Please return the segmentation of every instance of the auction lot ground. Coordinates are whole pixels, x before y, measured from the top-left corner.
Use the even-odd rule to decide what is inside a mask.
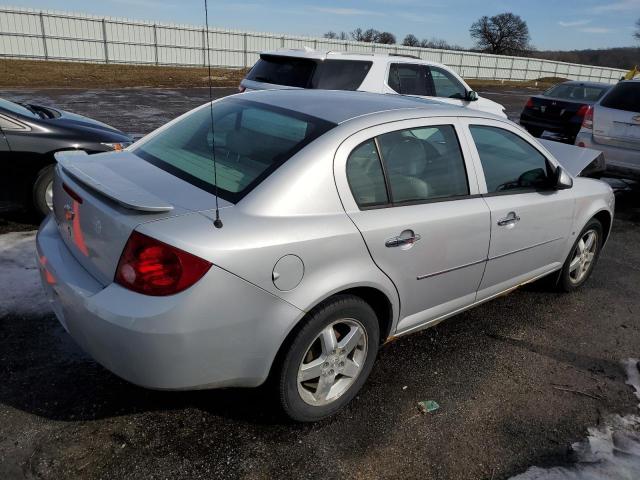
[[[52,316],[8,315],[0,318],[0,478],[274,478],[342,478],[503,479],[523,471],[531,465],[561,465],[572,461],[567,448],[608,413],[635,413],[637,401],[625,383],[621,359],[640,356],[640,195],[632,190],[618,196],[617,215],[611,238],[589,283],[580,292],[565,296],[549,292],[539,285],[529,286],[427,330],[384,346],[367,385],[348,409],[330,420],[311,425],[290,424],[277,414],[265,389],[161,393],[141,389],[118,379],[82,353]],[[143,134],[207,100],[207,89],[32,90],[0,90],[2,98],[50,104],[91,116],[130,133]],[[510,116],[515,119],[531,91],[510,87],[486,92],[487,96],[505,105]],[[20,212],[0,213],[0,231],[35,229]],[[441,409],[426,415],[418,414],[417,401],[436,400]],[[231,94],[236,89],[215,89],[216,96]]]

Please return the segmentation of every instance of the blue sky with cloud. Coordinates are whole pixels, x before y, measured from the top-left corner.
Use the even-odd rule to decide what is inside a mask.
[[[636,22],[640,17],[640,0],[485,0],[481,2],[470,0],[372,0],[334,1],[300,0],[296,1],[270,0],[229,1],[209,0],[211,26],[238,29],[318,36],[328,30],[350,31],[357,27],[391,31],[401,40],[408,32],[422,38],[437,37],[468,48],[473,44],[468,33],[470,24],[481,16],[509,11],[520,15],[529,25],[533,44],[540,49],[564,49],[601,48],[617,46],[637,46],[638,42],[633,37]],[[75,0],[10,0],[12,6],[61,10],[156,21],[198,24],[204,23],[203,0],[103,0],[97,1]]]

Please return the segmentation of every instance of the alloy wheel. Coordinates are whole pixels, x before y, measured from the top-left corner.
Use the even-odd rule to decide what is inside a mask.
[[[322,406],[333,402],[349,389],[363,369],[367,357],[368,339],[364,327],[355,319],[349,318],[336,321],[325,327],[310,344],[298,369],[298,392],[305,403],[315,406]]]
[[[590,229],[584,232],[574,250],[573,257],[569,265],[569,278],[572,284],[576,285],[583,281],[588,274],[593,264],[597,249],[598,241],[598,234],[594,229]]]

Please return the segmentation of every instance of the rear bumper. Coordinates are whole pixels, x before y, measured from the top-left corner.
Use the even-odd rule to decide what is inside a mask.
[[[640,150],[629,149],[598,143],[594,140],[592,133],[588,131],[580,131],[577,136],[575,142],[576,146],[580,143],[586,147],[602,151],[605,157],[606,165],[606,172],[620,177],[640,179]]]
[[[279,298],[215,266],[193,287],[176,295],[164,297],[151,297],[137,294],[112,283],[104,288],[77,262],[60,237],[53,218],[49,216],[43,223],[37,235],[37,247],[43,286],[59,321],[79,345],[98,362],[117,375],[140,386],[157,389],[192,389],[231,386],[257,386],[267,378],[273,359],[290,328],[303,315],[301,311]]]

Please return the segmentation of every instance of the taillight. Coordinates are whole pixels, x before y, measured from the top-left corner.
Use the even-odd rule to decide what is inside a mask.
[[[239,94],[240,93],[244,93],[246,91],[246,87],[245,87],[240,84],[238,87]]]
[[[525,106],[525,108],[532,108],[534,106],[533,99],[531,98],[529,98]]]
[[[582,128],[589,129],[589,130],[593,129],[593,123],[594,111],[592,106],[587,106],[584,116],[582,124]]]
[[[582,105],[579,109],[576,114],[577,116],[584,117],[589,109],[589,105]]]
[[[188,288],[202,278],[212,265],[211,263],[184,251],[155,239],[134,231],[129,238],[119,261],[115,277],[115,282],[130,290],[147,295],[156,296],[163,296],[175,294]]]

